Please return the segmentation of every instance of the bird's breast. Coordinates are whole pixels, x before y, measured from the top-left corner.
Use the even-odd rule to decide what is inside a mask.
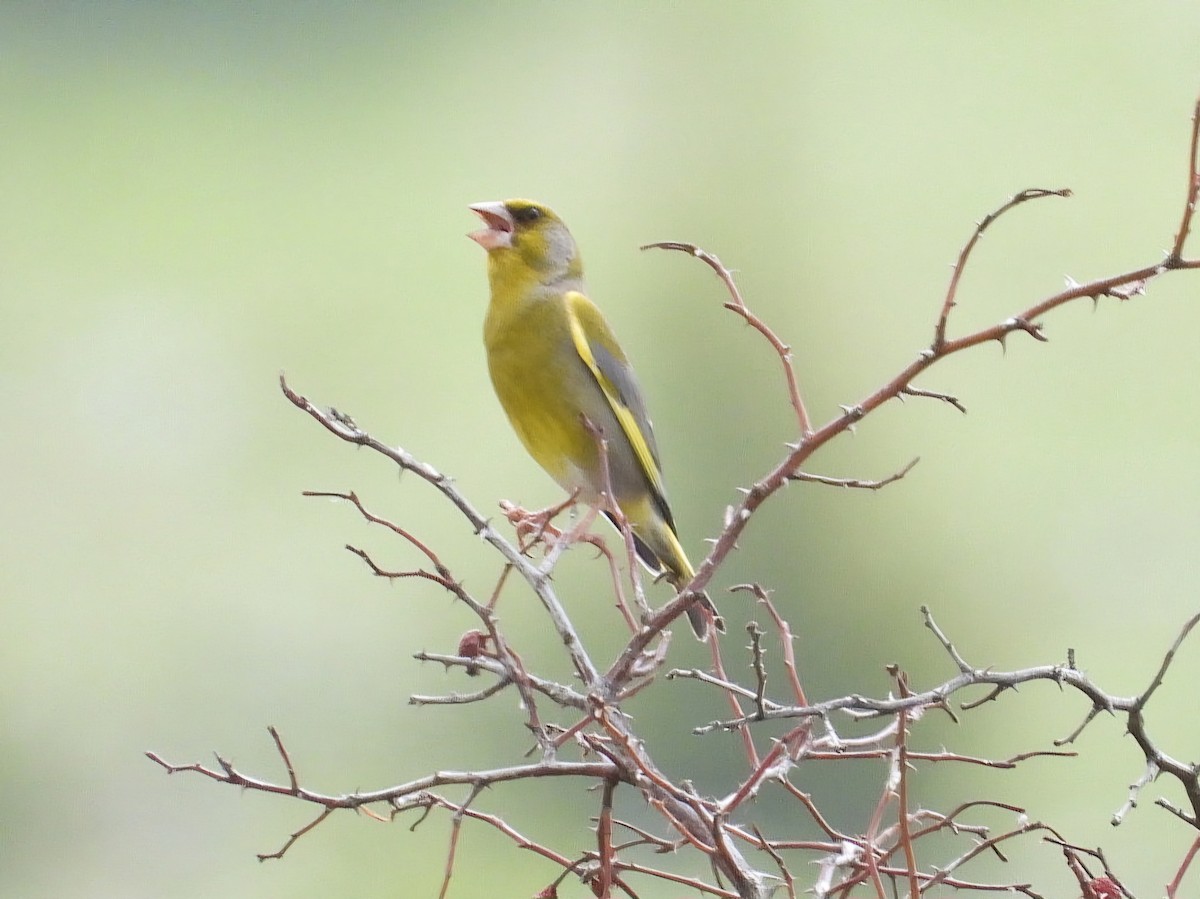
[[[596,443],[583,424],[587,396],[597,389],[582,376],[586,374],[571,341],[564,308],[560,303],[542,301],[509,308],[493,300],[485,324],[485,342],[489,371],[498,398],[517,435],[531,456],[567,491],[579,490],[585,500],[598,494],[587,471],[595,469]]]

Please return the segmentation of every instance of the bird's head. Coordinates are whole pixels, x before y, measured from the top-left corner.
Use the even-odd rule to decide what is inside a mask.
[[[523,280],[530,278],[543,285],[553,285],[582,279],[582,264],[575,241],[563,221],[547,206],[530,200],[512,199],[474,204],[468,207],[479,216],[487,227],[467,235],[488,251],[490,276],[494,284],[498,280]]]

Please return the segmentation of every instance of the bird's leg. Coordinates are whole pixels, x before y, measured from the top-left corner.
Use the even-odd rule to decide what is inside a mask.
[[[551,520],[565,510],[570,509],[573,516],[580,490],[576,489],[564,502],[533,512],[504,500],[499,505],[516,531],[521,552],[527,554],[531,548],[540,543],[546,548],[540,569],[547,573],[553,568],[561,554],[573,544],[581,541],[594,544],[604,555],[608,553],[601,540],[588,532],[600,509],[589,505],[586,513],[566,531],[551,524]]]
[[[587,512],[569,531],[555,530],[553,542],[543,537],[543,542],[547,547],[542,563],[538,568],[542,573],[547,574],[552,570],[561,555],[576,542],[589,536],[587,532],[595,518],[598,510],[590,505]]]
[[[541,542],[549,542],[547,538],[557,542],[563,538],[563,531],[551,524],[552,520],[568,508],[573,514],[580,490],[576,489],[562,502],[539,510],[531,511],[507,501],[501,501],[500,506],[506,518],[514,527],[523,553]]]

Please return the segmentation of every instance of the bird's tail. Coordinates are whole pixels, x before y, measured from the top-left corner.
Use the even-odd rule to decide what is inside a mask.
[[[697,598],[686,610],[691,626],[697,638],[702,641],[707,639],[710,620],[718,633],[725,633],[725,624],[723,619],[718,613],[715,606],[706,592],[697,593]]]
[[[637,526],[631,531],[637,557],[648,571],[656,576],[665,575],[667,580],[678,590],[693,578],[695,572],[669,523],[655,521],[647,533],[639,533]],[[689,622],[697,638],[701,640],[707,639],[710,623],[721,633],[725,633],[725,624],[707,592],[699,592],[686,610]],[[618,526],[614,516],[605,511],[613,525]]]

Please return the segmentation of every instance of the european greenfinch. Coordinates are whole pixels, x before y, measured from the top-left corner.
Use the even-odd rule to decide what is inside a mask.
[[[656,442],[635,373],[598,307],[586,296],[581,258],[574,239],[562,220],[546,206],[529,200],[515,199],[469,206],[487,226],[468,235],[487,251],[490,301],[483,329],[490,376],[497,396],[525,449],[563,489],[617,521],[602,497],[608,490],[628,525],[639,559],[654,575],[663,575],[678,591],[695,573],[680,543],[665,492]],[[710,622],[723,631],[723,624],[707,595],[700,593],[687,610],[693,630],[700,639],[707,637]],[[597,433],[607,442],[607,485]]]

